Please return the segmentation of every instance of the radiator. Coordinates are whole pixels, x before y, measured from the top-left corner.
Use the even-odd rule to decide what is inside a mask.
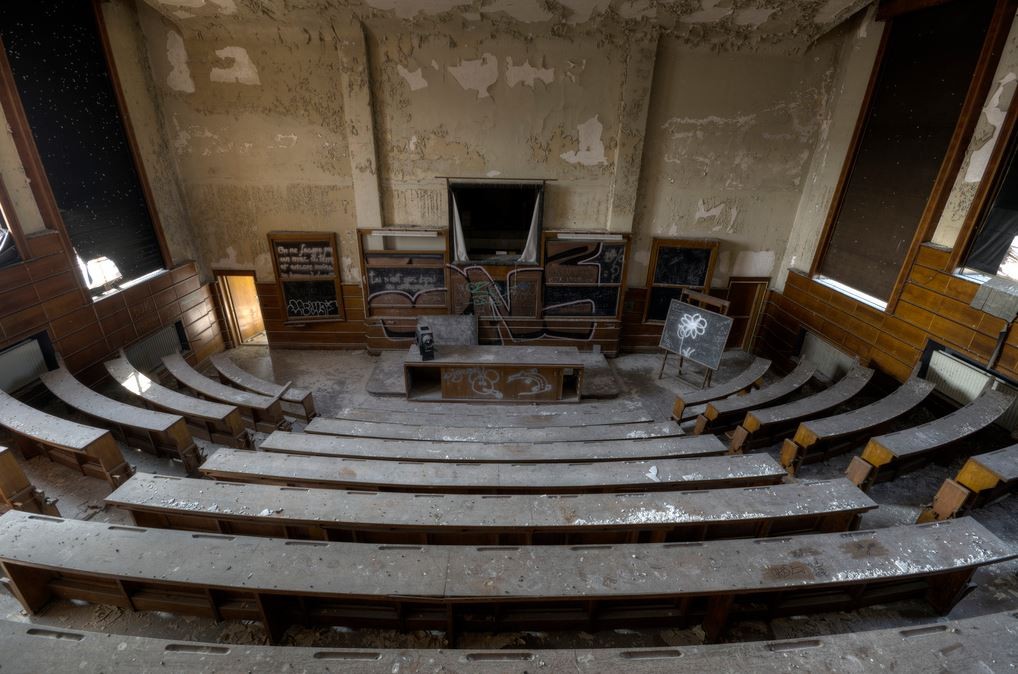
[[[153,371],[162,366],[162,357],[174,353],[187,350],[187,345],[182,342],[177,325],[171,325],[165,327],[153,334],[133,344],[125,349],[128,360],[137,368],[142,371]]]
[[[806,359],[815,365],[819,374],[830,382],[839,380],[856,365],[856,358],[842,351],[823,338],[811,332],[806,331],[800,354],[802,358]]]
[[[1003,390],[1018,394],[1015,388],[998,379],[988,372],[970,364],[944,351],[934,351],[931,356],[925,378],[935,384],[937,391],[959,405],[969,404],[989,384],[994,390]],[[1015,402],[997,423],[1012,432],[1018,427],[1018,397]]]

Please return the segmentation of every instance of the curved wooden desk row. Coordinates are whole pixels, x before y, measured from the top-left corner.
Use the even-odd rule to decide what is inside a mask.
[[[278,396],[267,396],[231,387],[210,379],[197,371],[177,352],[164,357],[162,361],[168,372],[185,388],[194,392],[198,397],[208,399],[235,406],[240,409],[246,424],[258,431],[271,432],[277,428],[290,429],[290,424],[284,417],[280,401]]]
[[[140,448],[161,456],[166,456],[181,461],[187,473],[194,473],[204,458],[194,442],[184,420],[180,415],[164,413],[126,404],[99,394],[78,381],[64,367],[40,375],[41,380],[51,393],[65,404],[95,420],[102,426],[109,428],[127,445]]]
[[[383,543],[413,543],[462,545],[632,543],[779,536],[793,533],[842,531],[856,528],[861,515],[877,505],[845,479],[761,487],[685,492],[661,492],[638,494],[508,495],[420,494],[330,490],[199,480],[139,473],[107,498],[105,502],[130,512],[137,526],[285,538]]]
[[[954,479],[947,479],[938,491],[930,505],[919,516],[918,523],[955,517],[973,508],[987,504],[1010,493],[1018,487],[1018,444],[969,458]]]
[[[1007,392],[987,389],[969,404],[947,415],[921,425],[885,435],[871,438],[860,456],[853,458],[846,472],[850,480],[865,490],[878,481],[888,480],[915,469],[957,448],[959,443],[983,430],[1002,416],[1014,402],[1014,396]]]
[[[495,494],[663,491],[777,484],[786,476],[785,471],[767,455],[752,455],[589,463],[527,464],[393,462],[284,454],[226,448],[220,448],[201,466],[201,473],[213,479],[304,487],[415,492]]]
[[[280,385],[257,377],[236,365],[225,353],[219,353],[210,357],[210,361],[216,370],[223,384],[229,384],[241,389],[272,398],[279,398],[286,408],[287,413],[291,413],[307,422],[317,415],[313,396],[310,390],[294,387],[288,384]]]
[[[162,386],[135,368],[121,351],[121,357],[103,363],[106,369],[113,379],[127,391],[137,397],[148,407],[183,416],[187,421],[194,435],[217,443],[238,447],[248,447],[250,442],[238,407],[192,397]]]
[[[794,370],[783,378],[767,386],[747,393],[709,402],[703,412],[697,416],[694,434],[700,434],[708,431],[714,433],[731,429],[749,411],[778,404],[795,394],[813,378],[817,367],[803,358]]]
[[[702,623],[708,640],[719,638],[731,616],[764,616],[853,607],[907,597],[924,596],[935,609],[945,613],[962,597],[976,568],[1015,557],[1013,549],[970,518],[877,530],[764,539],[625,545],[536,546],[404,546],[257,538],[157,530],[60,519],[11,511],[0,517],[0,560],[10,589],[29,613],[38,613],[55,597],[115,605],[123,608],[263,622],[275,643],[292,623],[389,627],[403,629],[445,629],[452,639],[459,629],[533,629]]]
[[[771,361],[763,358],[756,358],[743,372],[724,383],[705,389],[680,394],[673,405],[672,418],[677,421],[684,421],[692,419],[702,412],[706,403],[739,394],[758,386],[771,365]]]
[[[421,441],[495,443],[499,444],[512,443],[588,442],[612,440],[630,440],[650,438],[683,436],[683,431],[673,421],[616,425],[537,428],[448,428],[440,426],[416,426],[335,419],[316,417],[306,427],[304,432],[325,435]]]
[[[492,444],[488,443],[408,441],[373,438],[361,438],[276,431],[267,437],[259,447],[262,451],[280,453],[355,458],[433,462],[526,463],[584,462],[663,458],[714,456],[725,454],[728,448],[714,435],[591,442],[531,443]]]
[[[133,473],[133,469],[125,460],[119,446],[109,431],[81,424],[54,416],[25,404],[0,389],[0,424],[14,434],[15,446],[26,458],[42,453],[54,461],[79,470],[82,474],[106,480],[114,487],[119,486]]]
[[[790,671],[813,672],[859,672],[860,662],[873,671],[898,672],[1004,672],[1018,660],[1018,613],[1005,612],[924,625],[774,641],[652,648],[568,650],[416,650],[340,649],[288,646],[257,646],[177,641],[91,632],[0,620],[0,641],[8,646],[0,655],[0,667],[9,674],[36,674],[41,671],[73,670],[88,674],[111,671],[146,671],[191,672],[211,670],[225,674],[275,674],[282,671],[301,672],[341,671],[345,674],[374,674],[380,672],[496,672],[500,674],[531,674],[535,671],[616,674],[621,671],[637,674],[703,674],[707,672],[753,672],[757,674],[786,674]]]
[[[10,449],[0,446],[0,506],[20,511],[60,517],[56,499],[47,498],[42,491],[34,487],[27,477]]]
[[[442,411],[416,412],[353,407],[342,409],[330,418],[341,420],[393,424],[415,427],[422,426],[436,426],[459,429],[528,428],[538,429],[560,427],[603,426],[643,424],[654,421],[650,415],[642,411],[629,411],[551,414],[527,414],[505,415],[493,413],[486,416],[464,415],[445,411],[443,404]]]

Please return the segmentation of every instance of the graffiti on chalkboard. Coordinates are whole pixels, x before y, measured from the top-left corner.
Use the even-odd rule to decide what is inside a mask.
[[[332,300],[307,300],[293,299],[288,301],[287,306],[287,315],[293,317],[316,317],[334,315],[338,312],[338,305],[336,301]]]

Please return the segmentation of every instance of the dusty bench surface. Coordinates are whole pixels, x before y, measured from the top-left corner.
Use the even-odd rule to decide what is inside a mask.
[[[212,421],[225,422],[229,417],[237,412],[237,407],[192,397],[167,388],[153,381],[139,371],[125,358],[106,361],[105,366],[110,375],[125,389],[158,407],[189,417]]]
[[[968,510],[990,502],[1011,492],[1018,486],[1018,443],[1007,447],[968,458],[954,479],[947,479],[935,495],[931,504],[924,508],[917,521],[918,523],[955,517]]]
[[[507,416],[496,413],[485,416],[463,415],[456,413],[446,413],[435,409],[429,412],[399,412],[392,410],[377,410],[361,408],[346,408],[336,413],[332,418],[350,421],[358,421],[415,426],[437,426],[456,428],[535,428],[622,425],[652,422],[653,418],[645,412],[605,412],[585,414],[569,413],[560,415],[538,414],[521,414]]]
[[[404,440],[457,442],[506,443],[522,442],[535,443],[566,442],[582,442],[682,436],[684,432],[672,421],[611,426],[577,426],[542,428],[449,428],[441,426],[407,426],[316,417],[305,428],[305,432],[341,436],[382,438]]]
[[[531,415],[565,416],[572,414],[586,415],[591,414],[610,414],[622,411],[631,412],[646,412],[642,403],[636,398],[616,398],[609,402],[601,400],[587,400],[575,403],[556,402],[552,403],[516,403],[508,404],[488,403],[480,404],[464,402],[442,402],[440,406],[443,413],[481,417]],[[414,402],[402,398],[375,396],[359,403],[362,407],[368,407],[373,410],[382,410],[428,414],[436,412],[435,402]]]
[[[973,456],[967,460],[983,471],[992,475],[997,482],[1004,483],[1018,481],[1018,444],[1016,444],[990,452]]]
[[[533,493],[689,489],[728,486],[752,486],[779,483],[786,473],[772,458],[762,455],[730,456],[572,464],[468,464],[377,461],[283,454],[221,448],[201,466],[201,473],[218,479],[320,487],[428,492],[505,493]]]
[[[469,530],[489,532],[560,531],[580,533],[584,530],[614,529],[649,530],[682,527],[697,528],[714,523],[769,522],[769,535],[782,534],[781,520],[819,519],[840,514],[845,529],[854,515],[876,508],[876,504],[846,479],[757,487],[702,491],[635,494],[511,495],[496,498],[462,494],[369,493],[220,482],[147,474],[138,474],[106,498],[106,502],[140,515],[183,516],[164,525],[135,516],[139,526],[165,526],[176,529],[189,529],[187,521],[198,516],[213,524],[204,530],[215,530],[214,523],[254,521],[279,527],[315,526],[336,529],[371,530],[404,529],[414,531]],[[235,533],[251,533],[239,528]]]
[[[311,390],[290,386],[284,386],[260,378],[244,370],[224,353],[218,353],[210,356],[210,361],[220,375],[240,387],[260,395],[300,404],[311,394]]]
[[[846,672],[863,662],[871,671],[900,672],[1004,672],[1018,660],[1018,613],[1005,612],[924,625],[785,640],[654,648],[553,650],[477,650],[429,649],[419,650],[347,649],[289,646],[259,646],[167,640],[101,633],[31,623],[0,621],[0,640],[6,647],[0,654],[0,669],[9,674],[37,674],[42,671],[79,671],[86,674],[111,671],[221,672],[225,674],[276,674],[281,671],[304,672],[324,671],[334,662],[344,674],[376,674],[380,672],[437,672],[496,671],[500,674],[533,674],[536,668],[552,673],[613,674],[623,671],[639,674],[703,674],[707,672],[753,672],[757,674],[786,674],[790,671],[815,672]]]
[[[51,446],[81,450],[98,441],[110,432],[105,430],[57,417],[23,403],[0,389],[0,424],[13,432]]]
[[[0,555],[14,592],[28,611],[37,612],[46,607],[55,582],[64,598],[78,598],[106,593],[101,601],[130,607],[132,597],[149,607],[146,591],[158,587],[164,599],[155,604],[172,613],[180,601],[200,615],[210,615],[219,590],[250,598],[252,618],[266,620],[272,637],[279,638],[295,613],[310,621],[312,612],[298,609],[306,602],[339,608],[328,618],[358,625],[365,602],[392,625],[414,626],[431,614],[431,625],[465,623],[483,614],[485,630],[523,619],[534,625],[534,607],[549,620],[582,622],[557,610],[610,600],[615,611],[628,600],[647,610],[647,599],[671,598],[665,614],[676,618],[680,598],[706,599],[708,606],[704,627],[709,637],[717,637],[727,619],[731,602],[750,600],[759,607],[759,593],[785,593],[777,601],[816,599],[818,590],[828,597],[833,586],[861,588],[858,596],[826,599],[840,606],[886,600],[885,588],[892,584],[899,594],[924,595],[943,611],[954,605],[977,567],[1014,558],[1014,550],[971,518],[877,530],[758,539],[682,543],[558,546],[416,546],[292,540],[158,530],[45,517],[12,511],[0,518]],[[87,579],[89,587],[61,581],[61,573]],[[625,610],[613,617],[616,624],[633,618]],[[594,620],[613,621],[604,607]],[[513,612],[521,606],[529,619]]]
[[[761,407],[776,404],[799,390],[813,377],[816,367],[808,361],[802,360],[790,374],[768,386],[760,388],[744,395],[738,395],[708,403],[705,412],[698,417],[697,432],[702,432],[706,426],[716,427],[727,419]]]
[[[454,462],[515,463],[543,463],[578,462],[721,455],[727,452],[726,446],[714,435],[688,436],[617,441],[542,443],[510,443],[430,442],[351,437],[275,431],[261,443],[260,449],[269,452],[386,460],[402,460]]]
[[[673,411],[673,419],[686,420],[695,416],[689,408],[693,406],[728,397],[751,387],[763,377],[772,365],[770,360],[758,357],[743,371],[728,381],[709,388],[680,393],[677,398]]]
[[[158,432],[167,432],[176,424],[182,421],[181,416],[134,406],[103,396],[84,385],[63,368],[41,374],[40,378],[51,393],[68,405],[90,415],[101,418],[116,424]]]
[[[576,347],[487,346],[457,345],[441,345],[436,347],[434,360],[424,361],[416,347],[412,345],[404,359],[405,364],[414,364],[496,365],[501,364],[583,368],[584,363]]]
[[[268,410],[279,403],[277,398],[240,390],[220,383],[206,377],[192,368],[179,353],[166,356],[161,361],[173,377],[189,388],[213,399],[232,405],[258,410]]]

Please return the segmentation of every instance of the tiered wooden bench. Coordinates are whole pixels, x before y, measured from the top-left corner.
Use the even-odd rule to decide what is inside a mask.
[[[102,395],[82,384],[63,367],[43,374],[39,377],[51,393],[67,405],[98,421],[100,425],[110,428],[128,445],[148,450],[160,456],[168,456],[181,462],[188,473],[194,473],[203,458],[193,440],[183,417],[129,405]]]
[[[401,544],[410,543],[471,545],[632,543],[701,540],[842,531],[856,528],[860,515],[877,505],[845,479],[763,487],[641,494],[512,495],[499,496],[342,491],[209,481],[139,473],[107,498],[105,502],[130,512],[137,526],[283,538]]]
[[[864,489],[869,488],[874,482],[888,480],[915,469],[950,452],[961,442],[992,424],[1008,410],[1014,399],[1013,394],[995,390],[986,390],[970,403],[947,415],[924,424],[889,434],[871,438],[860,456],[854,457],[845,473],[852,482]]]
[[[549,443],[512,443],[500,444],[457,442],[423,442],[367,438],[361,438],[276,431],[267,437],[259,447],[262,451],[293,454],[386,460],[406,460],[431,462],[532,463],[585,462],[709,456],[716,456],[727,453],[727,447],[714,435],[691,436],[579,443],[573,442]]]
[[[505,416],[498,414],[492,414],[484,417],[463,415],[456,413],[446,413],[435,410],[428,412],[400,412],[389,410],[377,410],[358,408],[347,408],[338,412],[333,418],[349,421],[358,421],[416,426],[424,425],[450,428],[539,428],[620,425],[631,425],[652,422],[652,417],[644,412],[593,413],[589,414],[572,413],[559,415],[539,414]]]
[[[18,463],[13,451],[5,447],[0,446],[0,504],[10,509],[59,517],[60,513],[56,505],[56,499],[47,498],[43,492],[33,486]]]
[[[919,515],[919,523],[956,517],[973,508],[981,506],[996,500],[1015,490],[1018,485],[1018,444],[970,457],[962,467],[954,479],[947,479],[936,494],[931,505]]]
[[[6,647],[0,655],[0,666],[6,674],[33,674],[74,670],[86,662],[114,671],[243,672],[250,674],[323,671],[332,662],[345,674],[376,674],[380,672],[436,672],[491,671],[500,674],[533,674],[536,668],[546,672],[662,674],[751,671],[755,674],[786,674],[790,672],[842,672],[860,662],[874,672],[925,672],[1006,671],[1018,658],[1018,613],[1004,612],[970,618],[905,627],[784,640],[652,648],[568,650],[549,649],[471,650],[430,649],[412,650],[344,649],[317,647],[251,645],[178,641],[91,632],[41,624],[0,621],[0,640]]]
[[[219,619],[262,621],[274,643],[293,622],[412,630],[444,629],[451,640],[461,630],[496,630],[565,628],[599,629],[604,627],[702,623],[708,641],[718,639],[731,619],[854,607],[922,596],[937,610],[946,614],[963,595],[976,568],[1015,557],[1013,549],[970,518],[878,530],[759,539],[677,543],[556,546],[404,546],[244,537],[150,529],[59,519],[11,511],[0,517],[0,559],[10,589],[26,611],[36,615],[55,597]]]
[[[223,448],[215,452],[200,469],[203,474],[216,479],[293,486],[433,493],[464,493],[485,494],[656,491],[778,484],[786,474],[771,457],[753,455],[593,463],[559,464],[509,464],[439,463],[376,461],[282,454]]]
[[[27,458],[43,453],[51,460],[79,470],[82,474],[106,480],[114,487],[119,486],[133,473],[133,469],[125,460],[120,448],[110,432],[57,417],[22,403],[0,389],[0,424],[14,434],[14,446]]]
[[[328,435],[403,440],[452,442],[507,443],[539,443],[586,442],[612,440],[628,440],[661,437],[675,437],[685,435],[678,425],[671,421],[610,426],[576,426],[541,428],[448,428],[440,426],[410,426],[345,420],[317,417],[306,426],[305,432]]]
[[[217,371],[222,382],[271,398],[279,398],[284,405],[287,412],[307,421],[318,415],[311,390],[285,385],[280,385],[257,377],[238,366],[224,353],[217,353],[210,358],[212,364]]]
[[[290,429],[290,423],[285,419],[279,398],[261,395],[227,386],[206,377],[191,367],[178,352],[164,357],[162,361],[168,372],[186,388],[194,392],[200,397],[235,406],[240,410],[245,421],[250,427],[263,432],[269,432],[281,428],[285,430]]]
[[[684,421],[695,418],[700,412],[693,409],[693,407],[741,393],[757,386],[771,366],[771,361],[763,358],[756,358],[743,372],[724,383],[704,389],[679,394],[673,406],[672,418],[677,421]]]
[[[810,361],[802,360],[790,374],[770,385],[740,396],[734,396],[708,403],[706,409],[697,418],[694,434],[701,434],[708,431],[717,432],[726,430],[738,422],[747,412],[760,408],[779,404],[797,392],[812,379],[816,368]]]
[[[793,438],[784,440],[781,452],[781,464],[792,473],[796,473],[801,465],[812,463],[849,450],[861,439],[866,439],[908,413],[922,403],[934,391],[934,384],[918,378],[911,378],[889,395],[867,406],[848,412],[816,420],[804,422],[799,425]]]
[[[218,443],[239,447],[249,446],[249,440],[238,407],[192,397],[167,388],[153,381],[135,368],[122,353],[120,358],[105,362],[105,369],[122,387],[142,400],[146,406],[167,412],[182,415],[188,422],[194,435]]]
[[[609,400],[586,400],[576,403],[509,403],[505,404],[487,403],[483,405],[467,402],[442,402],[440,408],[443,413],[490,418],[496,416],[539,415],[558,416],[601,414],[612,414],[621,411],[645,411],[643,404],[635,397],[622,397]],[[362,402],[360,406],[381,411],[392,411],[428,414],[435,412],[437,406],[432,402],[416,402],[397,397],[387,396],[372,396],[367,400]]]
[[[872,369],[861,367],[855,367],[836,383],[817,394],[780,405],[749,412],[741,423],[735,430],[729,447],[733,453],[740,452],[767,444],[783,431],[788,430],[798,422],[819,416],[846,402],[862,391],[870,381],[874,373]]]

